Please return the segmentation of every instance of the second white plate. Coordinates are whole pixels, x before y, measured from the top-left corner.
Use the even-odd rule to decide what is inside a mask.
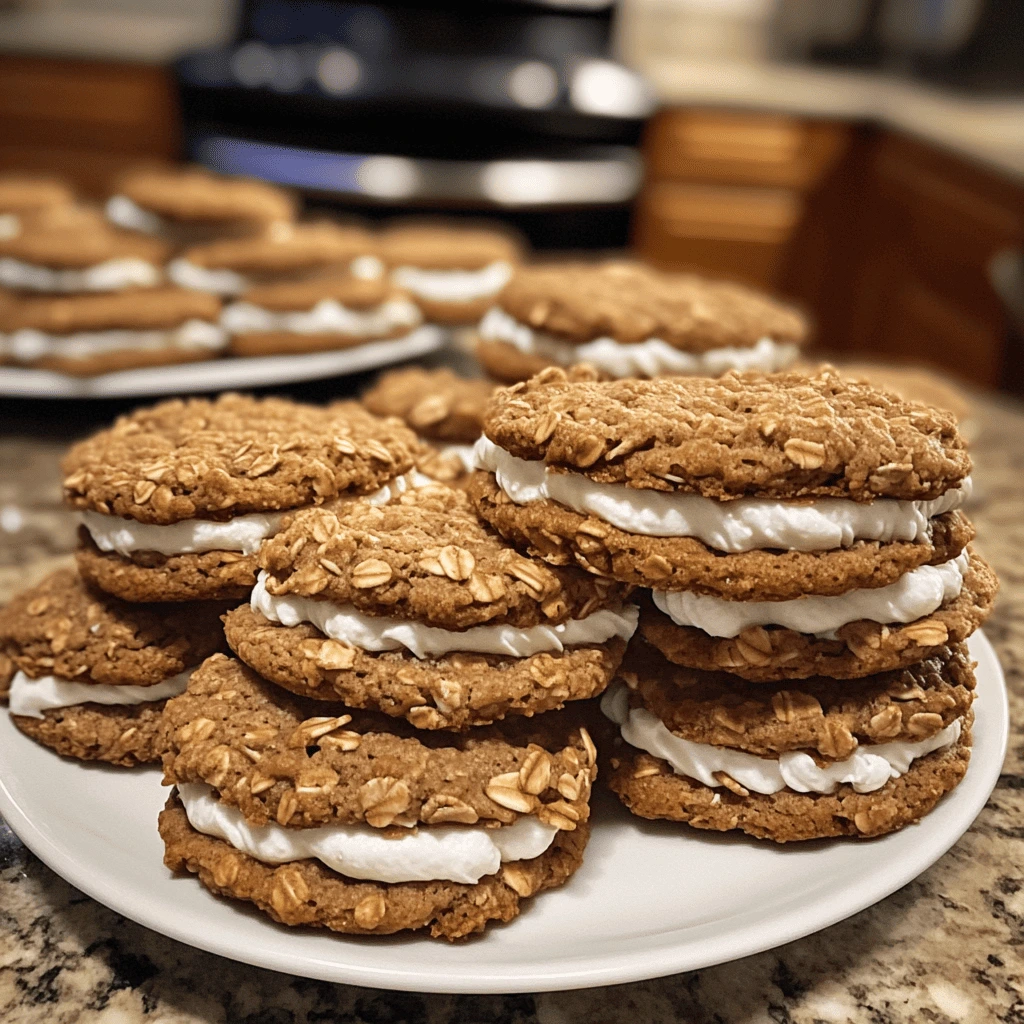
[[[971,639],[971,652],[979,664],[973,756],[965,780],[920,823],[877,840],[817,842],[782,847],[745,838],[634,818],[610,798],[597,801],[584,865],[563,889],[539,895],[517,920],[455,946],[418,936],[361,939],[279,926],[246,905],[212,896],[192,877],[174,877],[164,868],[156,818],[167,797],[157,769],[129,771],[63,760],[18,732],[7,715],[0,715],[0,811],[23,841],[47,864],[79,889],[129,918],[180,941],[234,959],[294,975],[381,988],[458,993],[533,992],[629,982],[704,967],[771,948],[833,924],[884,898],[928,868],[968,829],[995,785],[1005,754],[1009,718],[1003,676],[992,647],[980,632]]]
[[[441,349],[447,341],[447,332],[436,326],[426,324],[402,339],[366,343],[347,349],[302,354],[255,357],[234,357],[113,372],[92,377],[77,377],[53,371],[0,365],[0,395],[27,398],[115,398],[194,393],[284,384],[356,373],[419,357]]]

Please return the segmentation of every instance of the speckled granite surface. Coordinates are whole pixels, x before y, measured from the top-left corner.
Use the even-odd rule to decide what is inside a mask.
[[[0,828],[0,1019],[6,1024],[101,1024],[240,1022],[246,1024],[458,1022],[469,1024],[622,1024],[684,1021],[688,1024],[783,1024],[995,1021],[1024,1024],[1024,504],[1024,407],[981,401],[976,404],[976,498],[972,512],[979,529],[979,545],[1002,577],[1002,594],[988,630],[1007,672],[1014,728],[1003,776],[986,809],[966,836],[928,872],[880,904],[828,930],[770,952],[698,972],[615,988],[527,996],[455,997],[380,992],[290,978],[201,953],[128,922],[74,890],[25,851],[11,833]],[[72,543],[73,526],[59,509],[56,462],[62,443],[37,437],[33,422],[14,421],[28,436],[0,436],[0,600],[59,562]],[[74,433],[79,423],[45,427],[51,433]]]

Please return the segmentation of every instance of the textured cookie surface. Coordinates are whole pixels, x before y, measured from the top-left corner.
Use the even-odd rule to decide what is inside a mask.
[[[173,795],[159,818],[159,830],[165,844],[165,863],[170,870],[195,872],[204,886],[217,894],[251,902],[281,924],[322,926],[339,933],[384,935],[430,928],[431,937],[457,940],[482,930],[492,921],[507,922],[519,914],[521,899],[563,884],[581,864],[589,826],[583,822],[573,832],[559,832],[549,850],[535,859],[508,864],[496,875],[486,876],[473,886],[445,881],[389,884],[346,879],[313,859],[273,867],[232,849],[225,841],[201,834],[192,828],[178,799]]]
[[[221,221],[243,220],[260,221],[291,220],[295,213],[295,202],[285,191],[265,182],[249,179],[227,177],[210,173],[199,167],[180,168],[144,168],[129,172],[118,181],[115,191],[126,196],[139,206],[164,217],[176,220]]]
[[[59,179],[16,174],[2,174],[0,178],[0,213],[17,213],[72,203],[74,197],[71,188]]]
[[[740,285],[683,274],[662,272],[641,264],[621,262],[532,266],[519,268],[501,294],[497,303],[516,319],[533,328],[571,342],[586,342],[606,336],[626,345],[656,338],[683,350],[701,352],[720,347],[750,347],[764,337],[783,342],[803,342],[808,329],[801,314],[763,294]]]
[[[197,603],[186,609],[165,606],[131,605],[88,587],[72,569],[55,571],[38,585],[17,595],[0,613],[0,648],[30,677],[52,676],[84,683],[145,686],[157,684],[203,661],[209,655],[225,648],[219,617],[225,608],[221,605]]]
[[[380,255],[391,266],[407,265],[427,269],[480,269],[495,261],[517,262],[521,257],[521,247],[512,236],[499,230],[468,228],[424,222],[397,225],[385,230],[380,237]]]
[[[217,551],[179,555],[166,555],[150,551],[135,552],[126,557],[114,552],[102,552],[95,545],[85,528],[79,529],[79,546],[75,553],[78,571],[87,582],[103,591],[129,602],[236,601],[248,597],[256,581],[257,568],[255,555],[246,556],[237,552]]]
[[[565,716],[540,716],[536,721],[515,720],[463,734],[417,731],[402,721],[368,713],[296,697],[264,680],[238,661],[214,654],[191,676],[187,693],[168,701],[164,712],[169,750],[163,761],[165,783],[202,782],[215,787],[223,803],[238,807],[252,825],[272,821],[291,827],[364,822],[377,829],[398,825],[491,822],[512,823],[520,814],[531,814],[567,832],[589,817],[588,797],[596,766],[596,751],[587,731],[573,728]]]
[[[455,631],[479,625],[505,623],[525,627],[580,618],[606,605],[617,606],[629,588],[595,579],[573,567],[552,567],[524,556],[478,521],[466,496],[460,491],[437,484],[407,492],[399,500],[380,506],[364,501],[347,502],[337,507],[303,510],[292,516],[278,534],[264,542],[258,555],[260,567],[270,572],[266,584],[269,595],[296,595],[352,605],[367,613],[410,620]]]
[[[469,479],[465,487],[480,516],[518,546],[554,565],[576,564],[595,574],[638,586],[664,590],[687,590],[734,600],[790,600],[809,595],[834,596],[856,588],[887,586],[910,570],[924,564],[940,564],[957,556],[974,536],[973,527],[960,510],[934,518],[929,538],[920,542],[857,542],[849,548],[818,552],[758,550],[727,554],[711,549],[693,537],[666,538],[627,533],[599,519],[578,513],[548,499],[518,506],[499,490],[492,474],[477,471]]]
[[[412,367],[386,372],[361,399],[369,411],[380,416],[398,416],[422,437],[438,441],[469,444],[475,442],[483,431],[484,411],[497,386],[490,381],[460,377],[447,368],[430,369]]]
[[[722,787],[712,789],[696,781],[674,773],[668,763],[623,745],[612,749],[608,785],[634,814],[646,818],[685,822],[694,827],[719,831],[740,830],[755,837],[783,842],[842,836],[865,838],[890,833],[921,819],[964,778],[970,758],[970,728],[964,730],[957,744],[914,761],[906,773],[874,792],[859,794],[848,784],[840,785],[833,794],[802,794],[786,789],[771,795],[753,793],[743,796]]]
[[[146,523],[167,524],[193,518],[224,519],[252,512],[286,509],[324,501],[342,493],[369,494],[411,468],[420,445],[414,434],[398,422],[379,420],[354,403],[337,403],[328,410],[277,398],[257,399],[228,393],[213,401],[203,399],[173,400],[120,417],[114,425],[73,446],[63,461],[65,501],[72,506],[130,518]]]
[[[645,708],[659,718],[672,733],[689,741],[744,751],[762,757],[773,757],[785,751],[802,750],[816,753],[824,762],[848,759],[860,745],[926,740],[969,712],[975,692],[975,679],[969,654],[964,644],[940,648],[937,654],[908,668],[853,681],[842,681],[821,677],[787,682],[782,689],[753,686],[727,673],[687,669],[669,664],[645,643],[634,646],[621,673],[629,689],[630,706]]]
[[[165,242],[144,235],[113,228],[91,211],[67,207],[57,207],[22,218],[20,232],[8,238],[0,238],[0,256],[47,267],[72,269],[88,267],[114,259],[138,259],[161,265],[170,251]]]
[[[324,300],[332,300],[347,307],[362,309],[375,306],[404,294],[389,283],[386,277],[372,278],[363,278],[341,273],[331,273],[304,280],[276,282],[254,286],[242,295],[242,300],[273,311],[307,310]]]
[[[87,761],[99,761],[126,767],[160,761],[165,748],[165,735],[162,716],[164,700],[133,705],[114,705],[86,704],[44,711],[44,718],[11,715],[14,725],[25,734],[64,756]]]
[[[148,289],[133,289],[105,294],[78,294],[65,296],[27,297],[0,306],[0,332],[11,332],[21,329],[31,329],[58,335],[69,334],[78,331],[98,331],[110,329],[155,330],[176,327],[191,319],[217,322],[222,305],[215,296],[184,289],[167,287]]]
[[[561,369],[550,368],[529,381],[498,392],[488,405],[484,430],[494,442],[521,459],[545,461],[551,467],[580,472],[598,482],[626,484],[634,488],[697,494],[716,499],[750,496],[785,499],[835,497],[866,501],[879,497],[930,499],[959,484],[970,471],[970,460],[952,414],[904,400],[860,382],[848,381],[831,369],[812,377],[797,373],[729,373],[715,381],[701,378],[601,381],[572,380]]]
[[[724,670],[754,682],[770,682],[820,675],[843,679],[856,678],[908,666],[934,654],[941,646],[966,640],[989,616],[998,586],[994,572],[977,554],[973,553],[961,593],[929,615],[907,624],[882,624],[867,620],[850,623],[836,630],[838,639],[825,639],[777,626],[753,626],[734,638],[714,637],[695,627],[678,625],[652,605],[643,607],[639,632],[672,662],[697,669]]]
[[[456,729],[489,724],[510,715],[532,715],[561,707],[566,702],[597,696],[607,687],[625,651],[625,642],[617,637],[600,645],[567,647],[560,652],[537,654],[527,658],[458,653],[420,660],[407,651],[369,652],[328,639],[310,623],[287,628],[270,622],[245,604],[225,616],[225,633],[234,652],[262,676],[297,694],[315,699],[340,701],[349,707],[369,709],[404,718],[420,729]]]
[[[327,222],[291,225],[278,222],[272,225],[262,234],[235,239],[224,239],[188,249],[183,255],[188,262],[207,269],[230,269],[243,272],[290,272],[346,263],[357,257],[372,254],[376,247],[373,237],[361,228]]]

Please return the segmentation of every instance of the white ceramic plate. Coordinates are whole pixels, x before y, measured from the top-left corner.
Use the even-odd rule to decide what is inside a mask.
[[[584,865],[565,888],[538,896],[519,918],[458,946],[421,937],[365,939],[279,926],[243,903],[213,897],[191,876],[174,878],[164,867],[155,818],[167,798],[156,769],[129,771],[62,760],[17,732],[7,715],[0,715],[0,811],[29,848],[76,887],[125,916],[183,942],[234,959],[296,975],[381,988],[459,993],[531,992],[629,982],[707,966],[771,948],[826,927],[882,899],[924,871],[965,832],[983,806],[1000,772],[1007,740],[1008,715],[1003,677],[992,647],[979,633],[970,646],[979,663],[974,752],[966,779],[923,822],[894,835],[870,841],[824,841],[780,847],[749,839],[631,818],[613,799],[599,801]]]
[[[193,393],[284,384],[355,373],[415,358],[440,349],[447,340],[447,332],[433,325],[424,325],[403,339],[366,343],[349,349],[294,355],[227,358],[114,372],[92,377],[76,377],[53,371],[0,365],[0,395],[27,398],[112,398]]]

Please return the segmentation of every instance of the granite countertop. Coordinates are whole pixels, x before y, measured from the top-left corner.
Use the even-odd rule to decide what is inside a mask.
[[[229,961],[165,938],[120,917],[75,890],[28,853],[11,833],[0,825],[0,1019],[7,1024],[108,1024],[224,1022],[295,1024],[308,1021],[377,1024],[460,1021],[476,1024],[567,1024],[571,1021],[714,1024],[890,1024],[910,1020],[947,1024],[963,1021],[1024,1022],[1024,505],[1024,406],[978,397],[973,415],[976,494],[971,511],[978,528],[978,545],[1000,573],[1003,591],[987,630],[1007,672],[1013,728],[1005,771],[988,804],[968,833],[929,871],[879,904],[821,933],[746,959],[690,973],[616,988],[517,996],[441,996],[383,992],[293,978]],[[6,408],[0,435],[0,601],[66,559],[74,538],[74,525],[60,507],[56,460],[67,439],[86,429],[89,413]]]

